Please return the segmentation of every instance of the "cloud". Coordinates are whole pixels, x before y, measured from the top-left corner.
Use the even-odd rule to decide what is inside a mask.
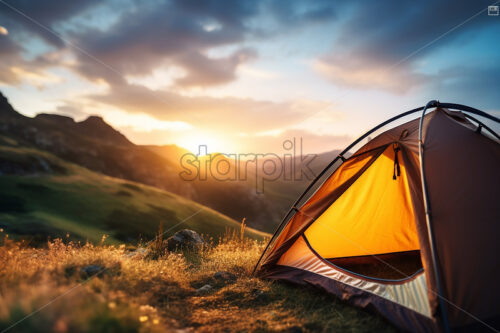
[[[111,1],[104,3],[95,0],[67,1],[63,3],[52,0],[42,2],[22,0],[20,1],[8,1],[0,7],[0,20],[15,31],[18,39],[23,39],[26,32],[43,40],[48,44],[59,49],[77,45],[79,50],[73,49],[78,61],[73,68],[91,80],[103,79],[112,84],[121,84],[124,80],[124,76],[147,76],[157,67],[163,65],[175,65],[184,69],[186,76],[175,83],[178,87],[205,86],[223,84],[235,80],[237,66],[256,57],[256,51],[245,47],[237,47],[231,55],[215,57],[207,55],[209,50],[217,47],[234,45],[243,42],[248,31],[245,21],[258,13],[259,5],[254,1],[199,1],[185,0],[161,1],[145,3]],[[114,23],[108,26],[89,21],[94,17],[87,17],[87,23],[73,19],[83,17],[94,8],[94,16],[102,15],[106,10],[118,13],[114,19],[105,19]],[[57,32],[64,40],[53,34],[48,29]],[[71,41],[70,46],[64,41]],[[211,25],[214,29],[206,29]]]
[[[273,0],[269,2],[269,12],[283,25],[291,27],[303,24],[330,21],[337,18],[336,2],[328,0],[313,1],[291,0],[287,1]]]
[[[57,55],[48,53],[30,60],[26,60],[22,55],[24,48],[12,40],[11,35],[4,35],[0,34],[0,83],[8,85],[19,85],[24,81],[41,89],[46,84],[60,82],[59,78],[54,75],[47,72],[46,69],[58,61]]]
[[[220,47],[235,45],[244,41],[247,30],[244,21],[256,13],[258,5],[253,1],[224,2],[218,1],[173,1],[160,3],[156,6],[143,6],[140,10],[127,13],[106,31],[94,29],[72,34],[72,38],[92,57],[81,53],[77,54],[79,61],[77,68],[79,72],[91,79],[101,78],[113,84],[124,82],[121,75],[144,76],[150,75],[155,68],[164,65],[174,65],[185,70],[187,75],[176,82],[177,86],[202,86],[227,83],[235,79],[237,66],[256,57],[256,51],[246,48],[238,48],[228,56],[212,57],[207,56],[209,50]],[[206,29],[208,23],[216,23],[218,28]],[[96,65],[96,59],[102,63]]]
[[[109,93],[86,96],[90,100],[114,106],[131,113],[145,113],[160,120],[179,121],[184,121],[198,128],[208,128],[225,133],[235,133],[272,130],[278,127],[285,127],[295,123],[318,111],[329,107],[331,103],[300,100],[285,102],[279,102],[262,101],[251,99],[236,98],[190,97],[167,91],[154,90],[138,85],[124,84],[111,86]]]
[[[339,85],[360,89],[387,90],[401,94],[406,92],[413,88],[426,82],[430,76],[410,71],[406,68],[402,69],[398,68],[390,70],[386,67],[375,63],[372,63],[368,60],[360,61],[360,59],[350,58],[345,59],[341,57],[331,56],[316,60],[313,64],[314,70],[326,78]]]
[[[15,84],[19,82],[19,78],[11,69],[11,67],[17,64],[21,61],[20,53],[22,48],[15,43],[6,35],[0,35],[0,58],[2,59],[0,62],[0,82],[7,84]]]
[[[318,73],[335,83],[353,88],[389,90],[398,93],[403,93],[423,83],[429,77],[419,72],[416,65],[419,60],[440,48],[454,43],[463,42],[481,28],[496,24],[485,15],[474,18],[458,29],[428,47],[424,46],[487,7],[487,3],[482,1],[453,3],[446,1],[421,1],[417,7],[405,1],[392,0],[381,2],[359,2],[339,5],[337,11],[341,15],[345,14],[346,20],[340,26],[340,33],[331,52],[318,58],[314,65]],[[406,58],[418,50],[421,50],[412,57]]]
[[[257,56],[256,52],[252,49],[242,49],[227,57],[216,59],[212,59],[198,52],[194,52],[181,57],[179,57],[177,64],[187,70],[187,75],[175,81],[177,86],[185,87],[200,86],[208,86],[226,83],[236,79],[236,70],[238,66],[253,59]]]
[[[496,66],[491,66],[471,67],[469,64],[464,66],[455,66],[443,69],[437,73],[433,81],[430,82],[429,88],[434,94],[438,93],[442,101],[452,101],[456,103],[468,105],[487,111],[498,108],[500,104],[500,97],[498,93],[498,88],[500,85],[500,67]]]
[[[37,1],[25,0],[3,0],[0,6],[0,16],[1,20],[6,26],[16,28],[11,30],[20,30],[27,31],[41,38],[51,45],[58,47],[63,47],[65,43],[61,39],[44,28],[54,29],[56,24],[67,20],[101,2],[97,0],[62,1],[54,0]]]
[[[180,67],[187,75],[178,79],[173,84],[178,88],[201,87],[226,84],[237,79],[237,67],[257,58],[257,50],[242,46],[251,37],[266,38],[278,30],[285,31],[290,27],[296,27],[306,23],[326,21],[334,16],[332,5],[325,0],[313,4],[301,1],[286,2],[278,1],[262,2],[254,1],[213,1],[180,0],[159,2],[154,5],[146,5],[125,12],[116,23],[105,30],[96,28],[74,33],[69,37],[89,54],[77,53],[79,63],[75,68],[83,75],[92,80],[103,79],[112,84],[123,84],[123,76],[150,76],[155,68],[163,66]],[[269,13],[278,21],[280,28],[272,31],[264,27],[255,25],[255,19],[260,15]],[[215,56],[218,50],[227,47],[233,51],[228,54]]]
[[[270,14],[278,21],[280,26],[299,26],[303,23],[325,21],[334,16],[332,5],[325,1],[314,3],[299,1],[284,2],[278,1],[257,2],[252,0],[234,1],[206,0],[179,0],[150,2],[146,3],[115,1],[103,3],[96,0],[67,1],[63,3],[53,0],[42,2],[24,0],[16,1],[9,0],[0,9],[0,18],[15,29],[17,38],[26,32],[41,39],[60,50],[75,45],[79,48],[73,50],[77,60],[72,68],[87,78],[94,81],[104,80],[110,84],[123,84],[126,77],[148,77],[158,67],[180,67],[186,75],[173,81],[175,88],[203,87],[226,84],[237,79],[238,67],[257,57],[257,51],[243,45],[248,37],[255,36],[262,38],[270,34],[263,26],[256,26],[254,19],[263,14]],[[105,26],[92,21],[91,12],[97,17],[108,11],[115,12],[110,24]],[[72,41],[69,45],[46,29],[55,30],[67,41]],[[228,46],[233,52],[216,52]]]

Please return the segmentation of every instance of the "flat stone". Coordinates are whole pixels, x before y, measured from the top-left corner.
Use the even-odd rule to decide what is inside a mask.
[[[196,293],[200,294],[201,293],[205,293],[209,291],[214,288],[211,285],[207,284],[205,285],[200,288],[196,290]]]
[[[105,269],[105,267],[102,267],[98,265],[89,265],[85,267],[82,267],[81,270],[82,274],[88,277],[90,277],[97,274],[102,274]]]
[[[236,276],[233,274],[229,272],[225,271],[218,271],[220,272],[216,272],[213,277],[217,280],[225,281],[230,280],[230,281],[235,280],[236,280]]]

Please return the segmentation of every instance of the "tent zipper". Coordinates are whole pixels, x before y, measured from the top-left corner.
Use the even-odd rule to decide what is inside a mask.
[[[400,166],[399,162],[398,153],[400,150],[399,144],[397,143],[393,143],[393,148],[395,156],[394,159],[393,178],[393,180],[396,180],[400,175]]]

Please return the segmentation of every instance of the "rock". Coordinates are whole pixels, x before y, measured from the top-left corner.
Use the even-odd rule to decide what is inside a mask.
[[[205,293],[209,291],[213,288],[211,285],[207,284],[205,285],[200,288],[196,290],[196,293],[200,294],[201,293]]]
[[[137,259],[142,259],[146,257],[149,253],[150,252],[149,249],[145,248],[137,248],[136,250],[129,252],[131,253],[124,254],[124,257],[128,258]]]
[[[224,281],[231,281],[236,280],[236,276],[233,274],[229,272],[225,271],[218,271],[220,272],[216,272],[213,277],[217,280]]]
[[[183,229],[167,239],[167,247],[168,251],[172,251],[184,249],[194,250],[198,250],[202,248],[205,244],[205,242],[198,233],[192,230],[187,229]]]
[[[89,277],[93,276],[97,274],[101,274],[104,272],[105,268],[97,265],[88,265],[90,266],[82,267],[81,269],[82,275],[88,277]]]

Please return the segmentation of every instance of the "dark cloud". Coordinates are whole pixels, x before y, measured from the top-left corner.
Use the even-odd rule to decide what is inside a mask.
[[[101,2],[98,0],[86,0],[70,1],[48,0],[41,1],[23,0],[3,0],[0,4],[0,16],[2,23],[10,30],[14,32],[20,28],[40,37],[53,46],[61,47],[65,44],[60,38],[33,22],[35,21],[47,28],[53,29],[55,24],[65,21],[93,6]]]
[[[189,0],[127,3],[114,1],[103,3],[96,0],[68,1],[10,1],[0,5],[0,16],[4,25],[18,36],[25,31],[42,38],[50,45],[62,48],[65,43],[59,38],[9,7],[11,6],[42,25],[53,30],[64,25],[71,19],[99,5],[108,9],[115,7],[121,13],[117,22],[107,29],[79,25],[78,29],[66,28],[62,33],[64,40],[70,40],[84,52],[74,50],[78,60],[74,68],[87,77],[93,79],[104,79],[112,84],[122,84],[124,75],[148,75],[159,65],[177,65],[183,67],[188,75],[177,83],[182,86],[221,84],[234,80],[237,65],[256,56],[256,51],[244,48],[236,49],[231,55],[220,57],[208,57],[207,51],[215,47],[233,45],[244,41],[247,30],[245,21],[258,13],[259,4],[255,1],[199,1]]]
[[[244,41],[246,30],[244,21],[256,12],[255,1],[174,1],[144,8],[124,14],[118,22],[105,31],[93,29],[72,36],[82,48],[92,56],[80,53],[78,69],[84,75],[93,79],[103,78],[109,82],[114,83],[122,81],[121,75],[148,75],[159,65],[177,65],[186,70],[187,76],[179,81],[178,85],[206,85],[226,83],[235,79],[235,70],[237,65],[255,56],[255,51],[244,49],[237,50],[227,57],[209,57],[206,52],[212,48],[237,44]],[[108,66],[96,63],[96,59]]]
[[[357,50],[366,52],[370,57],[382,62],[396,63],[421,47],[467,20],[480,11],[486,9],[491,2],[483,0],[475,1],[460,1],[452,2],[444,0],[431,0],[419,1],[418,6],[412,1],[402,1],[393,0],[381,2],[360,2],[360,4],[343,27],[341,41],[349,42]],[[422,50],[419,56],[431,51],[435,48],[457,40],[464,32],[468,33],[480,27],[497,25],[487,15],[484,11],[483,14],[467,22],[463,28],[451,33],[431,48]]]
[[[178,58],[177,64],[181,66],[188,71],[186,76],[179,79],[175,82],[179,86],[207,86],[225,83],[236,79],[235,73],[237,66],[250,60],[256,58],[256,52],[251,49],[242,49],[227,57],[216,59],[211,59],[200,53],[196,52],[184,55]]]
[[[257,14],[258,14],[259,2],[254,0],[231,1],[211,0],[175,0],[173,3],[173,7],[184,14],[188,14],[192,17],[203,18],[209,18],[214,19],[219,22],[222,26],[233,29],[240,30],[245,30],[245,20]]]
[[[326,20],[334,16],[332,4],[326,1],[320,1],[313,3],[301,1],[257,1],[251,0],[233,1],[211,0],[182,0],[146,2],[126,2],[112,1],[103,3],[96,0],[66,1],[61,2],[52,0],[42,2],[25,0],[17,1],[10,0],[6,2],[42,25],[52,29],[66,25],[62,34],[65,40],[69,40],[81,50],[73,50],[79,60],[73,68],[91,80],[103,79],[112,84],[124,84],[124,76],[146,76],[159,66],[178,66],[184,69],[186,76],[174,82],[178,86],[207,86],[227,83],[236,79],[236,68],[241,64],[256,57],[258,52],[242,46],[249,35],[258,34],[263,37],[264,28],[250,24],[252,19],[263,13],[270,13],[283,26],[297,26],[301,23]],[[0,5],[0,15],[10,24],[16,27],[15,31],[27,31],[42,38],[48,43],[59,48],[63,47],[65,43],[57,37],[5,5]],[[116,8],[117,21],[109,27],[103,28],[95,25],[92,27],[79,25],[78,29],[68,27],[68,20],[99,6],[101,11]],[[229,45],[233,50],[232,54],[216,55],[208,51]]]
[[[276,0],[271,0],[266,8],[277,20],[280,23],[287,26],[293,26],[299,24],[324,22],[337,18],[337,8],[338,4],[334,1],[326,0],[313,1],[293,0],[286,1]]]

